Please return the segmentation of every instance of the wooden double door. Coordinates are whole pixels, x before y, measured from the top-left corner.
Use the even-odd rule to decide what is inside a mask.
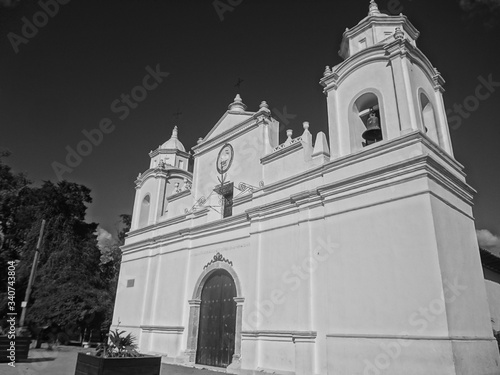
[[[196,358],[196,363],[212,366],[222,367],[226,367],[231,364],[235,346],[236,304],[233,297],[236,297],[236,289],[233,278],[226,272],[221,270],[215,272],[209,277],[204,286],[201,295],[200,317]]]

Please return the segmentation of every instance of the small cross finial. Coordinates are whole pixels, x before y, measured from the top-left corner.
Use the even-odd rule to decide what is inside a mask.
[[[182,116],[182,111],[181,113],[180,109],[177,109],[177,112],[172,114],[172,118],[176,120],[179,120]]]
[[[239,91],[241,89],[241,85],[244,80],[240,78],[238,78],[238,80],[236,84],[233,86],[236,87],[238,88]]]

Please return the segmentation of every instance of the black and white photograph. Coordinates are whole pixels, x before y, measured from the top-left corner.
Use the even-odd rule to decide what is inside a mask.
[[[5,375],[266,375],[500,375],[500,0],[105,0],[0,0],[0,374]]]

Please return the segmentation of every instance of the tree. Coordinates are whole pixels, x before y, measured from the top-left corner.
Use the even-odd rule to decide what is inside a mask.
[[[120,215],[122,228],[118,232],[118,239],[110,238],[103,240],[99,245],[101,253],[100,262],[101,268],[108,287],[108,291],[112,298],[109,305],[107,307],[106,318],[103,323],[103,326],[109,327],[111,323],[118,280],[122,253],[120,247],[124,244],[126,233],[130,230],[131,222],[131,215],[125,214]]]
[[[82,325],[91,317],[104,312],[107,297],[106,286],[102,277],[99,263],[100,253],[94,233],[98,224],[84,222],[86,204],[91,203],[90,190],[82,185],[61,181],[57,185],[46,180],[41,187],[32,189],[35,198],[30,209],[33,219],[32,231],[28,235],[26,243],[20,253],[19,279],[27,280],[32,261],[37,238],[38,224],[43,219],[47,220],[33,292],[33,301],[28,311],[28,319],[39,324],[55,323],[61,326],[75,322]]]
[[[11,260],[19,261],[16,273],[17,306],[23,301],[41,223],[44,218],[46,223],[33,290],[28,306],[27,320],[38,325],[56,324],[62,326],[75,323],[81,327],[99,327],[112,309],[114,291],[109,288],[110,276],[101,263],[101,252],[98,247],[95,232],[98,224],[85,222],[86,206],[92,202],[89,189],[83,185],[62,181],[56,184],[45,180],[40,187],[33,187],[23,174],[15,174],[0,158],[0,214],[1,228],[5,238],[0,257],[0,262],[6,270],[5,262]],[[5,317],[6,309],[5,287],[6,283],[2,282],[2,302],[0,306],[0,313]],[[1,272],[3,282],[7,273]],[[8,156],[5,152],[1,156]]]
[[[26,213],[22,208],[24,204],[29,198],[29,187],[30,181],[22,174],[14,174],[9,166],[3,163],[2,159],[8,157],[11,153],[5,150],[1,150],[0,153],[0,268],[7,271],[7,262],[19,259],[19,249],[24,245],[26,234],[30,229],[30,225],[25,219]],[[0,274],[0,311],[3,316],[7,308],[7,272],[3,271]]]

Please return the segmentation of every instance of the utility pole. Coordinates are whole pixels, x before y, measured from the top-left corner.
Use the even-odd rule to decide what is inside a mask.
[[[36,248],[33,262],[26,292],[25,299],[22,303],[22,311],[19,326],[21,330],[24,327],[24,323],[26,314],[27,306],[29,299],[35,274],[38,261],[39,257],[39,250],[42,241],[45,223],[45,221],[43,218],[41,225],[40,232]]]

